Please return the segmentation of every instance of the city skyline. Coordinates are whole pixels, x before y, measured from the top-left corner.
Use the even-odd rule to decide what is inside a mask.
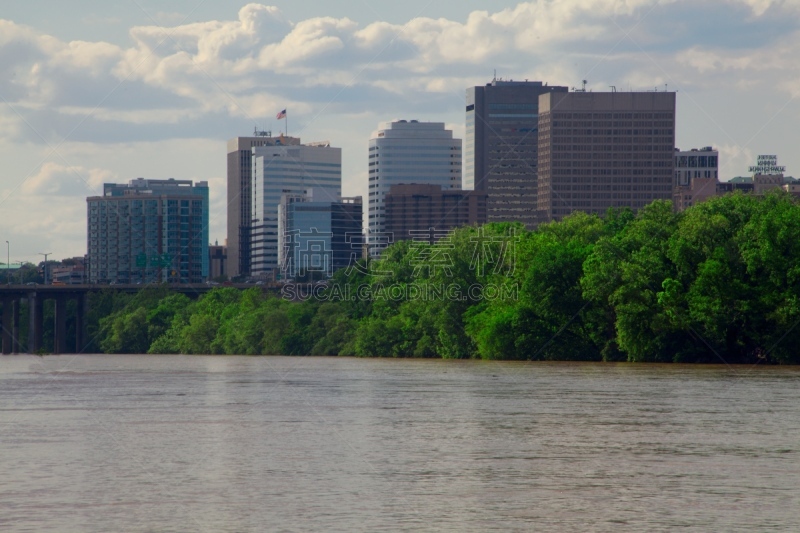
[[[496,1],[488,13],[477,11],[479,2],[408,2],[401,6],[356,9],[337,2],[313,2],[301,8],[285,2],[271,2],[279,7],[226,2],[211,6],[187,1],[175,3],[176,13],[162,13],[154,2],[133,3],[124,9],[84,0],[67,10],[61,3],[3,6],[0,46],[0,152],[4,164],[0,177],[0,237],[11,242],[11,261],[38,262],[40,250],[52,251],[54,259],[82,254],[86,243],[85,197],[99,193],[104,182],[126,182],[135,178],[208,180],[211,193],[211,243],[226,236],[226,140],[250,134],[254,126],[279,132],[284,125],[273,116],[286,107],[290,134],[343,147],[343,195],[368,197],[367,152],[369,135],[376,123],[398,119],[444,122],[457,138],[464,138],[464,89],[491,81],[494,70],[504,79],[537,79],[553,85],[579,86],[582,79],[594,90],[678,90],[676,145],[683,149],[710,145],[720,150],[720,177],[724,180],[744,174],[760,153],[777,154],[791,175],[800,164],[800,155],[794,155],[791,128],[800,113],[791,60],[800,44],[793,27],[800,16],[798,8],[765,1],[707,2],[702,9],[683,2],[663,6],[644,0],[622,5],[611,1],[541,3]],[[307,18],[308,12],[332,18]]]

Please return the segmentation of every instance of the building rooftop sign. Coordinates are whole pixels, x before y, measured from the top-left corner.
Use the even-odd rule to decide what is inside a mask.
[[[781,174],[785,172],[785,166],[778,166],[777,161],[777,155],[757,155],[757,165],[749,167],[749,172],[759,175],[768,175]]]

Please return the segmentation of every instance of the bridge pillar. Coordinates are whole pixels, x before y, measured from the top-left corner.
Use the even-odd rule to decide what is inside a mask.
[[[42,346],[43,324],[43,303],[42,299],[38,297],[36,292],[28,293],[29,319],[28,347],[28,353],[36,354]]]
[[[15,297],[13,301],[12,347],[12,351],[15,355],[21,352],[20,334],[20,321],[21,301],[19,297]]]
[[[2,316],[2,354],[12,354],[12,344],[13,340],[12,335],[12,329],[13,300],[10,298],[2,298],[2,305],[3,309]]]
[[[54,354],[61,354],[66,352],[66,326],[67,304],[67,298],[63,296],[57,296],[55,299],[55,321],[53,351]]]
[[[76,307],[75,336],[76,342],[75,353],[83,353],[86,345],[86,315],[88,304],[87,300],[88,296],[86,293],[75,297],[77,306]]]

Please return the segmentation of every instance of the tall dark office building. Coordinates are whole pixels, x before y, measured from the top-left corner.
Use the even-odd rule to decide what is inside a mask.
[[[671,200],[674,168],[675,126],[676,101],[674,92],[574,92],[563,94],[544,94],[539,99],[538,203],[540,222],[559,220],[575,210],[603,215],[611,207],[629,207],[636,210],[657,199]]]
[[[227,145],[227,220],[228,274],[231,278],[250,274],[251,252],[252,188],[252,147],[287,145],[300,145],[300,139],[282,136],[272,137],[270,132],[260,132],[256,131],[252,137],[238,137],[229,141]]]
[[[487,222],[518,221],[532,229],[536,224],[537,188],[537,143],[539,100],[540,94],[557,93],[567,93],[568,87],[546,85],[539,81],[512,81],[494,80],[484,86],[468,88],[466,98],[466,137],[464,145],[465,156],[463,189],[487,192]]]

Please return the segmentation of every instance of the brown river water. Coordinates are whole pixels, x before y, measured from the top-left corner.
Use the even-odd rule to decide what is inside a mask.
[[[0,532],[132,532],[489,531],[800,532],[800,368],[657,365],[478,362],[330,358],[151,356],[66,356],[55,357],[11,356],[0,357]]]

